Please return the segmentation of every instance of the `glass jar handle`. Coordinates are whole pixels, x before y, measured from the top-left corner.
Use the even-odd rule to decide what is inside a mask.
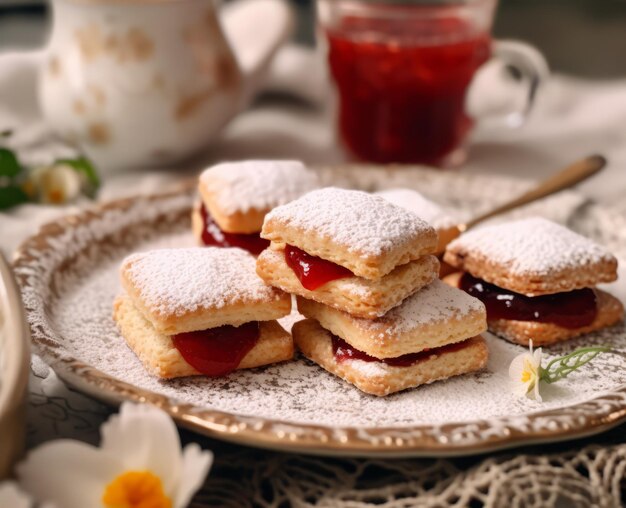
[[[515,111],[503,114],[502,116],[506,125],[512,128],[517,128],[524,124],[535,104],[538,91],[550,75],[548,64],[542,54],[534,47],[526,43],[510,40],[499,40],[493,42],[493,50],[494,56],[505,64],[513,73],[528,82],[523,105]]]

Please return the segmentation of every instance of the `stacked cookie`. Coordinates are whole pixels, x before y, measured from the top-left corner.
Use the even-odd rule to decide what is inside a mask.
[[[437,232],[439,240],[436,250],[437,254],[443,254],[447,245],[458,236],[459,231],[457,227],[460,221],[453,217],[453,213],[445,209],[438,204],[428,199],[418,192],[411,189],[400,188],[396,189],[391,189],[377,192],[377,194],[396,205],[411,211],[433,226]]]
[[[436,280],[439,264],[433,253],[437,247],[437,235],[433,228],[414,214],[379,197],[364,192],[327,188],[312,192],[286,205],[276,208],[266,216],[261,236],[271,241],[270,247],[261,253],[257,261],[257,273],[266,283],[298,296],[298,310],[309,319],[296,323],[292,331],[295,342],[304,355],[330,372],[354,384],[363,391],[380,396],[482,368],[486,364],[487,350],[483,339],[476,336],[486,329],[484,306],[477,300]]]
[[[134,254],[125,259],[121,268],[121,281],[126,292],[114,301],[114,318],[125,340],[150,373],[161,378],[174,378],[194,375],[223,376],[236,369],[251,368],[291,359],[293,355],[293,342],[291,336],[275,320],[290,313],[291,297],[278,289],[267,286],[255,275],[255,259],[244,250],[231,248],[163,249]]]
[[[481,228],[462,235],[448,246],[443,260],[462,272],[447,276],[445,281],[480,299],[486,304],[489,330],[512,342],[525,345],[532,339],[534,345],[549,345],[612,325],[623,319],[623,305],[618,299],[595,286],[600,283],[608,283],[617,279],[617,259],[603,247],[564,227],[543,218],[530,218]]]
[[[243,248],[256,256],[270,243],[259,236],[265,215],[275,207],[289,202],[318,187],[318,175],[307,168],[299,161],[283,160],[249,160],[247,161],[222,163],[206,169],[200,176],[198,186],[200,199],[192,211],[192,227],[195,238],[200,245]]]
[[[444,261],[442,257],[447,245],[461,233],[458,228],[459,220],[454,218],[453,212],[447,210],[438,204],[426,198],[416,190],[400,188],[398,189],[391,189],[377,192],[377,194],[388,200],[390,202],[406,209],[414,213],[434,227],[437,232],[439,238],[436,253],[440,261],[439,277],[442,278],[456,270]]]

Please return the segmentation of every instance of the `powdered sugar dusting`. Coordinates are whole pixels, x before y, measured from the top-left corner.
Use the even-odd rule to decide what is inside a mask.
[[[384,362],[366,361],[356,359],[349,359],[345,361],[351,368],[357,371],[362,375],[368,377],[375,377],[384,376],[389,374],[389,370],[387,366]]]
[[[147,308],[160,315],[181,315],[203,309],[219,309],[235,304],[245,303],[250,304],[271,301],[280,298],[281,292],[267,285],[255,273],[255,258],[245,251],[237,248],[195,247],[196,248],[162,249],[133,254],[124,260],[123,268],[130,282],[137,288],[139,297]]]
[[[485,313],[485,308],[482,302],[459,289],[450,286],[436,279],[429,285],[410,296],[400,305],[394,308],[382,317],[372,320],[356,318],[357,326],[365,330],[379,330],[389,335],[408,333],[418,328],[447,321],[454,316],[461,319],[476,312]]]
[[[314,189],[320,187],[317,174],[306,168],[300,161],[284,160],[249,160],[247,161],[222,163],[207,169],[200,176],[201,184],[216,196],[217,205],[224,213],[229,214],[240,212],[246,212],[252,209],[262,210],[269,209],[289,202]]]
[[[484,227],[464,234],[449,244],[448,249],[453,252],[471,252],[487,258],[493,263],[505,266],[509,272],[520,275],[546,275],[568,269],[575,269],[585,266],[608,262],[614,259],[613,255],[604,247],[558,224],[540,217],[535,217]]]
[[[417,218],[413,213],[390,203],[382,197],[359,191],[341,189],[330,187],[314,191],[286,205],[276,208],[266,216],[266,221],[275,220],[289,224],[302,230],[304,234],[311,233],[318,234],[332,242],[344,246],[351,252],[377,256],[393,250],[433,231],[427,222]]]
[[[414,213],[437,229],[445,229],[453,227],[460,222],[454,219],[450,212],[446,211],[438,204],[426,198],[418,192],[410,189],[389,189],[391,190],[380,191],[375,193],[396,205],[404,208]]]

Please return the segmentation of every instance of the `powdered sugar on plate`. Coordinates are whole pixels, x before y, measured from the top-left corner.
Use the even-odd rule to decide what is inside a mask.
[[[272,220],[300,229],[304,235],[315,234],[327,239],[331,242],[345,247],[348,251],[363,254],[377,256],[401,247],[422,236],[432,233],[432,227],[426,222],[418,218],[408,210],[392,204],[382,197],[358,191],[330,187],[314,191],[288,204],[276,208],[266,216],[266,222]]]
[[[316,173],[308,169],[300,161],[284,160],[250,160],[246,161],[222,163],[207,169],[200,176],[200,182],[215,198],[217,207],[225,214],[244,213],[252,209],[261,210],[270,209],[289,202],[314,189],[319,188],[319,181]]]
[[[540,217],[535,217],[483,227],[464,234],[449,244],[447,250],[454,252],[468,252],[486,258],[493,264],[503,265],[510,272],[517,275],[527,275],[532,274],[545,275],[569,269],[574,269],[613,261],[614,257],[606,248],[558,224]]]
[[[281,297],[281,292],[267,285],[255,274],[255,258],[244,250],[236,248],[200,247],[175,249],[159,249],[130,255],[123,262],[122,271],[127,279],[136,289],[140,299],[146,307],[156,314],[168,316],[178,316],[203,309],[220,309],[230,305],[251,304],[273,301]]]
[[[391,190],[380,191],[376,193],[395,205],[402,207],[414,213],[437,229],[445,229],[453,227],[460,222],[454,219],[451,214],[436,203],[426,198],[418,192],[410,189],[389,189]]]

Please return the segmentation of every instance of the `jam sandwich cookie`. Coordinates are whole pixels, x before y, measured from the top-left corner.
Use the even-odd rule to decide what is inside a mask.
[[[479,370],[486,366],[488,358],[488,350],[484,339],[479,335],[461,341],[431,349],[423,349],[419,352],[407,354],[398,357],[379,359],[354,348],[344,340],[330,332],[313,319],[306,319],[295,324],[292,330],[294,340],[302,354],[329,372],[356,386],[360,390],[371,395],[384,396],[407,389]]]
[[[272,247],[262,252],[257,261],[257,273],[269,283],[289,293],[303,296],[354,315],[372,319],[380,316],[399,304],[405,297],[431,282],[437,277],[439,262],[435,256],[427,255],[398,267],[378,281],[374,281],[355,276],[346,269],[307,254],[291,246],[278,248],[272,243]],[[296,269],[310,270],[310,264],[316,264],[318,270],[324,270],[322,275],[327,277],[339,273],[343,277],[326,282],[319,286],[319,280],[310,285],[307,279],[301,281],[291,265],[295,265]]]
[[[362,391],[373,395],[384,396],[395,392],[482,369],[488,361],[488,351],[485,341],[479,334],[486,330],[485,307],[480,301],[437,280],[408,298],[399,306],[377,320],[359,319],[318,303],[298,297],[298,310],[309,319],[296,323],[292,330],[294,341],[302,354],[331,373],[353,384]]]
[[[242,249],[199,248],[164,249],[134,254],[125,259],[121,268],[122,285],[126,293],[118,297],[114,304],[114,318],[126,342],[139,358],[149,372],[163,379],[195,375],[222,376],[236,369],[251,368],[291,359],[293,354],[293,339],[275,320],[290,313],[291,297],[280,290],[267,286],[255,275],[255,259]]]
[[[449,245],[444,256],[445,261],[464,273],[446,276],[446,282],[462,289],[486,303],[489,328],[492,332],[518,344],[527,345],[532,338],[534,345],[548,345],[615,324],[623,318],[623,306],[619,300],[607,293],[596,288],[596,284],[612,282],[617,279],[617,260],[605,248],[566,228],[543,218],[532,218],[486,227],[464,234]]]
[[[302,354],[328,371],[355,385],[364,392],[380,396],[482,368],[488,357],[485,341],[477,335],[486,329],[484,305],[474,298],[437,280],[438,260],[432,255],[437,245],[437,235],[434,229],[415,214],[380,197],[365,192],[327,188],[312,192],[286,205],[276,208],[266,216],[261,236],[273,242],[257,259],[257,273],[268,283],[298,296],[298,310],[309,319],[295,324],[292,330],[295,342]]]
[[[482,333],[487,330],[485,306],[478,300],[457,289],[436,280],[426,287],[415,293],[383,316],[373,320],[360,318],[319,303],[297,296],[298,311],[307,318],[315,319],[320,325],[345,341],[357,350],[376,358],[391,358],[435,348],[462,341]]]
[[[359,191],[326,188],[314,191],[286,205],[276,208],[266,216],[261,236],[272,241],[270,248],[261,254],[257,262],[257,272],[267,283],[294,294],[306,297],[361,317],[376,318],[401,303],[405,298],[437,278],[438,261],[430,253],[436,249],[437,235],[433,228],[410,212],[388,202],[383,198]]]
[[[298,161],[282,160],[251,160],[247,161],[222,163],[207,169],[199,176],[199,187],[200,201],[194,208],[192,215],[192,225],[194,234],[199,244],[243,248],[255,254],[261,252],[269,243],[259,237],[265,215],[273,208],[291,201],[310,191],[319,187],[318,175]]]
[[[457,226],[459,221],[454,219],[453,215],[436,203],[426,198],[416,190],[400,188],[398,189],[391,189],[377,192],[376,194],[396,205],[404,208],[414,213],[434,227],[438,234],[439,240],[436,251],[439,254],[444,252],[447,244],[459,235]]]

